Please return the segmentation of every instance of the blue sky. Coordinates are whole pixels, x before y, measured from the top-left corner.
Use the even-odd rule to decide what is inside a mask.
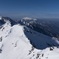
[[[4,16],[17,17],[26,17],[24,16],[32,17],[45,18],[59,18],[59,0],[0,0],[0,15]]]

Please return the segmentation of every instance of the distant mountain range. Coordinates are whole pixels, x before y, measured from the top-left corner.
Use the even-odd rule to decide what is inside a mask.
[[[50,22],[47,18],[47,20],[36,19],[28,18],[29,19],[24,18],[20,20],[19,23],[23,25],[25,25],[36,31],[40,33],[42,33],[49,36],[53,37],[53,36],[58,38],[59,36],[59,28],[58,24],[59,24],[57,20],[57,22],[55,21],[50,20]],[[57,23],[57,24],[56,25],[56,23]]]

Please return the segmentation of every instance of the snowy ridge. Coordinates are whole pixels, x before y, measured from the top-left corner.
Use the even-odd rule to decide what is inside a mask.
[[[34,47],[33,46],[30,42],[29,38],[27,37],[26,34],[31,36],[33,37],[29,37],[32,38],[35,39],[33,38],[41,40],[41,37],[43,41],[44,39],[48,41],[46,38],[46,36],[40,33],[40,36],[38,36],[38,33],[30,29],[29,28],[18,24],[11,26],[11,23],[9,22],[10,23],[6,22],[2,27],[0,30],[0,59],[57,59],[55,58],[59,59],[59,48],[55,46],[56,47],[47,47],[46,49],[40,50],[42,49],[37,49]],[[51,39],[52,40],[50,37],[49,41]],[[57,40],[56,43],[58,44]],[[47,38],[49,38],[48,36]]]

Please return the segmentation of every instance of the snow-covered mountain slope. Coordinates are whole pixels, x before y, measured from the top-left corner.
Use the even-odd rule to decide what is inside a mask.
[[[45,35],[37,32],[27,27],[23,27],[25,28],[24,32],[26,36],[30,41],[33,46],[38,49],[44,49],[48,47],[55,46],[59,46],[58,39],[53,38]]]
[[[18,24],[11,26],[11,23],[10,22],[6,22],[5,25],[4,23],[0,29],[0,59],[59,59],[59,47],[58,49],[59,40],[57,43],[57,40],[53,39],[52,38],[37,32],[36,32],[33,30],[25,26],[20,25]],[[38,49],[35,48],[38,44],[39,45],[39,47],[42,47]],[[42,50],[41,50],[41,48],[42,48],[46,48]]]

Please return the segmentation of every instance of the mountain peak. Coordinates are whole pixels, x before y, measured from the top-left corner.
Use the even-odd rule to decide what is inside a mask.
[[[7,23],[11,23],[11,25],[14,25],[16,22],[10,18],[8,17],[6,17],[0,16],[0,23],[5,24],[3,23],[9,22]]]

